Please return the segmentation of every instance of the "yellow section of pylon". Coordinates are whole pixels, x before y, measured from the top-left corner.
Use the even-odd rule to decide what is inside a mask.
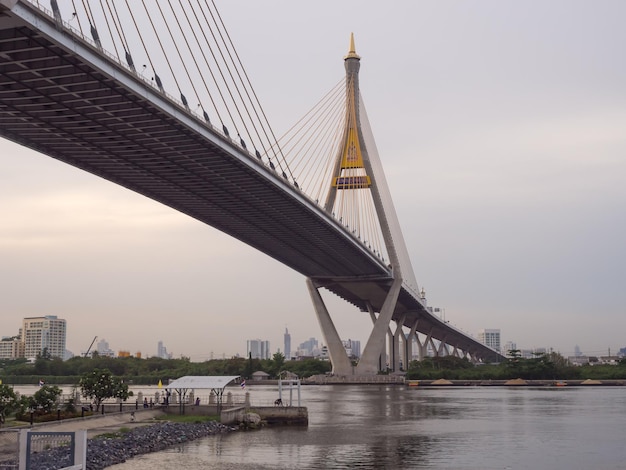
[[[357,189],[370,187],[371,183],[370,177],[364,174],[354,175],[356,174],[345,174],[343,170],[365,169],[357,132],[355,127],[352,126],[348,129],[340,167],[342,174],[333,179],[333,187],[340,189]],[[356,115],[354,110],[351,111]]]
[[[360,146],[356,129],[352,126],[348,131],[346,141],[344,147],[341,164],[341,169],[364,168],[363,160]]]
[[[162,382],[160,379],[158,383],[158,388],[161,389],[162,387]]]
[[[362,150],[359,139],[357,113],[357,93],[355,86],[354,78],[349,77],[347,82],[346,105],[346,127],[339,165],[339,174],[336,173],[332,181],[332,186],[337,189],[356,189],[369,188],[371,185],[371,179],[365,172],[365,168]],[[348,54],[344,59],[360,59],[355,50],[354,34],[351,32],[350,41],[350,48]]]

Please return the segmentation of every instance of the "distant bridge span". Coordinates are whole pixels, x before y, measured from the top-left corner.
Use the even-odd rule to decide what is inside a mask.
[[[297,271],[366,312],[380,312],[393,281],[393,270],[348,230],[279,173],[269,168],[242,146],[196,116],[134,72],[101,52],[90,42],[63,28],[50,16],[28,2],[0,0],[0,136],[142,194],[229,234]],[[433,315],[416,293],[403,285],[393,312],[392,321],[440,342],[437,353],[447,354],[447,345],[475,359],[488,361],[500,358],[499,354]]]

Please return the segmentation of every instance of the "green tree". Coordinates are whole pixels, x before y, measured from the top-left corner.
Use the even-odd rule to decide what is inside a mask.
[[[522,368],[523,359],[521,354],[521,350],[517,349],[512,349],[507,352],[508,357],[505,366],[511,378],[516,378],[520,376],[520,372]]]
[[[133,392],[129,392],[128,387],[120,378],[113,376],[110,370],[106,369],[94,369],[93,371],[84,375],[80,380],[79,384],[82,396],[94,400],[96,407],[96,411],[98,411],[103,400],[110,398],[119,398],[124,400],[131,396]]]
[[[272,358],[270,369],[270,374],[275,377],[280,373],[284,366],[285,362],[285,358],[284,354],[280,352],[276,352]]]
[[[331,365],[329,361],[324,361],[316,359],[308,359],[300,361],[287,361],[284,368],[302,378],[323,374],[331,371]]]
[[[33,403],[35,407],[40,408],[46,413],[52,412],[60,397],[63,391],[56,385],[52,386],[46,385],[42,385],[33,396]]]
[[[13,388],[9,386],[4,384],[0,384],[0,426],[4,423],[6,415],[10,413],[17,408],[18,400]]]

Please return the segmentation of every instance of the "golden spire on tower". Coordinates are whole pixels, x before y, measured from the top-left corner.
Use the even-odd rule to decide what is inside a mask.
[[[345,56],[344,59],[349,59],[351,58],[360,59],[360,56],[356,54],[354,38],[354,33],[351,33],[350,40],[350,45],[348,55]]]

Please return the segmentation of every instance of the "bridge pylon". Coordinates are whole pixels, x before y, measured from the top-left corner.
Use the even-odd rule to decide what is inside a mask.
[[[375,322],[357,366],[352,366],[327,309],[317,289],[324,286],[326,279],[308,279],[307,284],[333,365],[333,373],[339,375],[376,375],[387,363],[380,356],[385,354],[385,349],[387,334],[395,312],[398,299],[403,286],[417,292],[418,290],[395,210],[368,124],[365,132],[361,122],[368,120],[364,115],[359,88],[360,57],[356,52],[353,33],[348,54],[344,58],[346,74],[346,102],[343,135],[335,157],[334,167],[324,207],[329,214],[339,214],[341,201],[353,198],[345,194],[368,194],[375,210],[374,218],[378,233],[383,241],[383,247],[389,260],[389,276],[378,283],[383,289],[384,300],[375,307],[367,301],[367,309]],[[346,282],[354,284],[365,281],[357,278],[330,282]],[[361,215],[348,214],[352,220],[358,220]],[[393,348],[397,350],[397,340],[393,340]],[[398,324],[397,329],[401,332],[402,325]],[[395,370],[397,359],[392,366]],[[358,212],[358,207],[351,210]]]

